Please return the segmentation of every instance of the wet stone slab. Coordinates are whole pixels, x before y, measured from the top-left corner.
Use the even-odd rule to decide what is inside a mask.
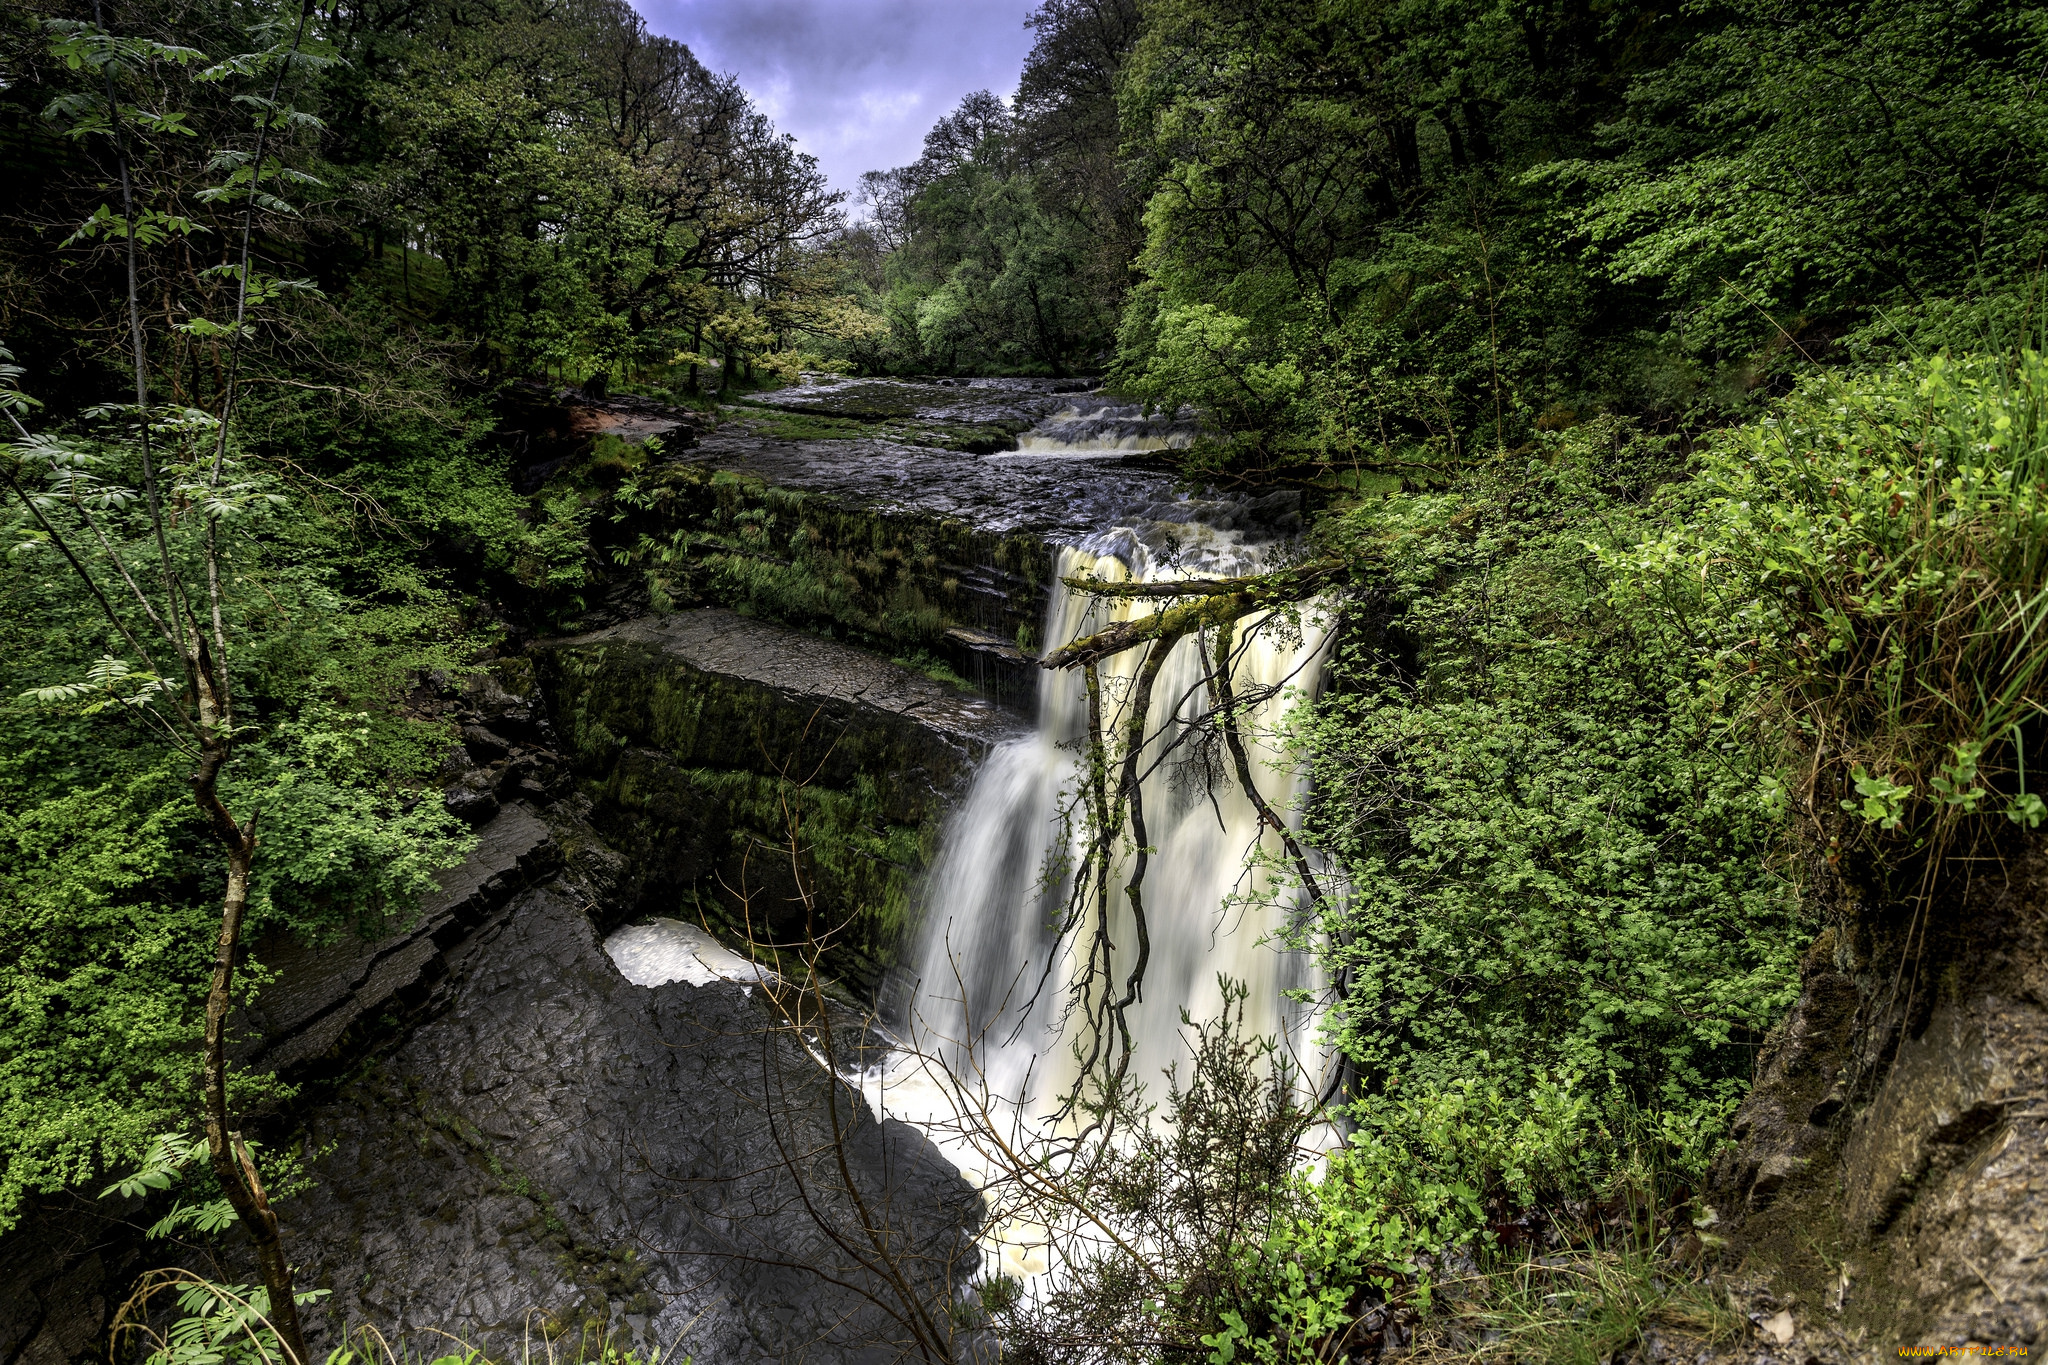
[[[636,619],[610,629],[553,643],[552,649],[578,651],[608,644],[644,646],[698,673],[720,675],[771,689],[792,704],[816,703],[838,709],[851,706],[902,720],[978,752],[1015,728],[1015,721],[988,700],[968,695],[873,654],[820,636],[720,609],[711,608]]]
[[[995,704],[831,639],[714,608],[634,620],[610,629],[536,646],[535,666],[570,754],[593,830],[623,858],[609,894],[621,917],[664,916],[699,921],[737,943],[763,935],[786,943],[808,933],[824,933],[823,971],[858,996],[874,990],[901,950],[911,898],[939,826],[989,748],[1020,725]]]
[[[962,521],[977,530],[997,534],[1028,533],[1055,543],[1074,543],[1109,526],[1145,521],[1210,522],[1231,515],[1230,503],[1187,495],[1166,474],[1121,466],[1112,458],[1082,458],[1014,453],[978,455],[875,439],[831,440],[785,440],[721,430],[679,458],[748,475],[779,486],[839,497],[886,514],[931,516]]]
[[[807,382],[758,396],[753,402],[790,411],[874,421],[905,419],[951,423],[1031,423],[1049,415],[1071,400],[1066,396],[1092,386],[1091,380],[972,379],[924,382],[877,379],[834,379],[823,376],[806,376]]]

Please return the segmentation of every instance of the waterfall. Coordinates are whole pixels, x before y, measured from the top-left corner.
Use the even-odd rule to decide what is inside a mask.
[[[1147,414],[1142,405],[1111,400],[1092,395],[1056,413],[1019,438],[1018,453],[1035,456],[1089,456],[1180,448],[1191,444],[1197,425],[1190,414]]]
[[[1035,728],[992,752],[947,826],[924,891],[914,987],[897,1020],[919,1062],[872,1076],[868,1094],[887,1113],[923,1125],[976,1180],[976,1143],[947,1138],[954,1097],[928,1070],[936,1059],[958,1084],[984,1091],[1008,1124],[1042,1124],[1058,1107],[1079,1070],[1062,1019],[1076,971],[1076,935],[1057,936],[1070,890],[1059,869],[1079,861],[1078,844],[1060,814],[1074,793],[1086,718],[1084,682],[1078,671],[1042,674]],[[1151,948],[1141,1002],[1129,1012],[1133,1047],[1130,1073],[1154,1103],[1165,1101],[1167,1068],[1190,1057],[1181,1013],[1197,1020],[1216,1018],[1223,1006],[1219,974],[1244,984],[1246,1032],[1279,1037],[1315,1085],[1324,1062],[1315,1049],[1313,1008],[1288,998],[1290,988],[1316,988],[1321,978],[1308,955],[1282,950],[1270,937],[1300,902],[1276,899],[1248,863],[1256,847],[1279,853],[1219,744],[1205,750],[1185,743],[1142,783],[1152,857],[1144,889]],[[1250,574],[1264,567],[1271,547],[1248,542],[1244,532],[1197,522],[1144,521],[1058,550],[1057,575],[1146,580]],[[1291,810],[1302,783],[1261,739],[1289,702],[1276,688],[1315,691],[1327,628],[1308,618],[1293,638],[1279,622],[1252,616],[1239,623],[1234,687],[1240,698],[1266,694],[1240,718],[1255,777],[1272,806]],[[1143,767],[1209,707],[1198,639],[1175,647],[1156,680]],[[1049,648],[1158,607],[1157,601],[1096,599],[1055,586],[1043,635]],[[992,1248],[1006,1272],[1028,1276],[1046,1269],[1030,1237],[997,1229]],[[1131,960],[1133,926],[1121,869],[1112,875],[1119,983]],[[1101,664],[1106,709],[1126,692],[1144,653],[1135,649]]]

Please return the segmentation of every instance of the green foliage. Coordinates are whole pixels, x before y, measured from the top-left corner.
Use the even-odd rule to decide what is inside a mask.
[[[514,564],[514,575],[525,586],[533,590],[545,610],[565,617],[582,610],[585,601],[578,591],[596,579],[589,525],[595,511],[586,495],[574,489],[565,489],[539,500],[531,525],[518,540],[518,556]]]
[[[814,161],[777,132],[730,77],[708,72],[681,43],[651,34],[628,5],[603,3],[574,11],[515,1],[472,13],[446,3],[376,15],[354,37],[365,59],[347,94],[364,104],[365,127],[336,149],[342,173],[369,207],[376,237],[427,245],[447,280],[438,305],[486,348],[495,369],[609,381],[680,363],[716,362],[728,372],[784,348],[791,331],[817,321],[804,248],[837,222],[836,203]]]
[[[110,1336],[116,1350],[139,1341],[148,1347],[145,1365],[289,1365],[294,1356],[285,1350],[269,1318],[271,1302],[267,1288],[214,1282],[185,1269],[162,1269],[144,1273],[116,1313]],[[138,1165],[101,1193],[102,1199],[118,1195],[129,1200],[170,1189],[187,1175],[187,1168],[199,1163],[202,1185],[212,1186],[212,1171],[201,1161],[207,1145],[175,1131],[158,1135],[141,1155]],[[219,1233],[238,1221],[229,1199],[221,1197],[188,1204],[180,1200],[144,1233],[149,1240],[169,1238],[188,1228],[204,1236]],[[303,1186],[304,1172],[294,1154],[286,1160],[282,1179],[275,1172],[269,1182],[274,1194],[288,1194]],[[295,1302],[302,1307],[318,1303],[330,1290],[295,1291]],[[175,1316],[163,1319],[155,1301],[164,1296],[174,1297]],[[328,1356],[328,1365],[348,1365],[349,1351],[337,1350]],[[242,1152],[253,1163],[259,1154],[254,1143],[242,1143]]]
[[[307,937],[327,936],[346,928],[372,937],[406,916],[436,884],[435,873],[460,861],[474,841],[464,826],[446,811],[432,789],[396,799],[386,781],[367,712],[337,713],[314,699],[277,724],[249,752],[223,790],[263,811],[262,853],[251,888],[250,912],[258,923],[270,921]]]
[[[870,173],[863,182],[875,220],[862,236],[839,246],[840,284],[867,321],[841,341],[848,357],[864,368],[967,373],[1068,373],[1095,367],[1106,348],[1122,279],[1120,259],[1105,271],[1101,187],[1076,189],[1075,161],[1097,153],[1107,130],[1097,127],[1078,140],[1072,137],[1075,107],[1091,97],[1051,99],[1022,121],[988,91],[970,94],[927,135],[924,155],[914,165]],[[1116,26],[1109,13],[1099,13],[1105,27]]]
[[[1105,1133],[1050,1161],[1069,1183],[1064,1198],[1088,1210],[1090,1224],[1062,1246],[1074,1275],[1034,1297],[996,1280],[985,1298],[1011,1349],[1038,1361],[1314,1362],[1371,1356],[1395,1311],[1422,1314],[1424,1330],[1535,1343],[1575,1361],[1580,1343],[1631,1344],[1649,1322],[1708,1339],[1728,1334],[1727,1309],[1651,1253],[1674,1195],[1696,1186],[1719,1145],[1725,1113],[1647,1113],[1570,1075],[1524,1087],[1489,1080],[1399,1091],[1352,1107],[1358,1125],[1342,1136],[1323,1130],[1272,1042],[1242,1036],[1242,988],[1225,982],[1225,1015],[1191,1026],[1189,1067],[1170,1078],[1168,1102],[1155,1114],[1130,1090],[1101,1097],[1087,1112]],[[1535,1208],[1554,1217],[1566,1245],[1539,1260],[1519,1244],[1524,1213]]]
[[[1920,305],[1929,297],[2015,283],[2039,266],[2048,201],[2048,118],[2034,84],[2048,51],[2048,15],[2037,8],[1990,3],[1813,3],[1809,0],[1743,0],[1693,13],[1698,32],[1671,61],[1634,79],[1617,119],[1600,130],[1605,158],[1557,162],[1531,173],[1571,187],[1573,225],[1598,271],[1619,284],[1653,287],[1683,328],[1682,348],[1694,355],[1752,350],[1772,317],[1793,333],[1858,315],[1873,301]]]
[[[1691,1122],[1724,1109],[1747,1086],[1750,1049],[1792,998],[1800,933],[1791,890],[1769,868],[1782,829],[1773,763],[1729,717],[1726,681],[1657,617],[1614,607],[1585,543],[1625,546],[1650,533],[1637,482],[1659,465],[1656,446],[1605,424],[1553,441],[1550,458],[1476,473],[1449,493],[1368,501],[1328,527],[1330,541],[1371,564],[1388,585],[1373,627],[1338,665],[1336,690],[1299,712],[1293,739],[1315,778],[1304,830],[1337,861],[1348,884],[1341,908],[1301,935],[1343,983],[1330,1026],[1362,1078],[1361,1115],[1383,1095],[1485,1084],[1534,1095],[1549,1078],[1576,1075],[1595,1108],[1625,1102]]]
[[[0,837],[10,847],[0,891],[0,942],[8,950],[0,1000],[0,1225],[11,1223],[26,1196],[76,1183],[144,1151],[153,1135],[181,1123],[198,1089],[197,1040],[219,919],[219,855],[197,819],[186,778],[190,763],[132,702],[142,670],[110,667],[103,656],[128,649],[18,498],[4,522],[12,554],[0,572]],[[425,668],[458,669],[469,649],[448,593],[391,539],[367,536],[347,501],[310,504],[290,498],[274,464],[230,446],[230,489],[244,513],[220,523],[237,691],[254,726],[222,780],[225,792],[260,812],[251,912],[258,925],[316,938],[347,930],[377,932],[409,913],[437,870],[460,860],[469,837],[422,785],[451,741],[446,726],[409,714],[403,698]],[[45,516],[85,540],[78,509],[83,504],[127,564],[149,563],[149,531],[132,488],[135,453],[118,428],[89,427],[14,450],[13,476],[41,502]],[[193,562],[204,523],[187,517],[169,533],[174,562]],[[272,1083],[237,1079],[236,1103],[263,1106],[286,1094]],[[191,446],[159,445],[159,478],[183,480]],[[255,963],[240,981],[244,997],[264,979]]]
[[[153,1282],[144,1286],[144,1291],[175,1288],[176,1317],[160,1332],[146,1328],[151,1349],[144,1358],[146,1365],[283,1365],[294,1357],[285,1349],[269,1319],[271,1299],[265,1287],[211,1282],[186,1272],[155,1272]],[[294,1296],[301,1308],[316,1304],[331,1292],[323,1288],[297,1292]],[[339,1350],[329,1356],[329,1365],[339,1365]]]
[[[1820,4],[1775,0],[1665,10],[1642,4],[1518,11],[1496,5],[1306,0],[1165,0],[1150,7],[1118,86],[1126,151],[1136,156],[1146,236],[1120,329],[1115,382],[1166,407],[1197,406],[1214,434],[1189,456],[1193,466],[1309,478],[1356,466],[1438,484],[1465,458],[1531,445],[1537,434],[1616,407],[1699,424],[1744,415],[1754,391],[1813,361],[1898,347],[1878,315],[1898,309],[1918,332],[1947,333],[2038,266],[2048,126],[2034,89],[2048,32],[2038,11],[1993,4]]]
[[[20,798],[29,783],[7,782],[12,799],[0,820],[9,874],[0,892],[0,939],[8,952],[0,1003],[0,1209],[0,1226],[10,1226],[26,1196],[88,1179],[108,1164],[142,1152],[153,1134],[183,1120],[197,1088],[199,1059],[196,1049],[218,906],[187,881],[204,862],[181,775],[169,759],[122,753],[128,765],[88,781],[58,765],[41,800]],[[13,775],[38,748],[63,744],[72,726],[31,727],[13,710],[7,748]]]
[[[1934,357],[1841,380],[1812,380],[1769,418],[1720,435],[1706,450],[1697,480],[1673,494],[1675,525],[1660,538],[1607,553],[1619,600],[1706,659],[1738,697],[1761,683],[1756,715],[1763,732],[1782,737],[1786,767],[1801,774],[1791,794],[1810,817],[1845,809],[1872,833],[1894,834],[1905,846],[1946,845],[1969,816],[1998,816],[2031,827],[2041,822],[2041,798],[2027,789],[2023,735],[2038,725],[2040,680],[2048,639],[2048,360],[2028,350],[2016,356]]]
[[[1610,92],[1608,35],[1631,31],[1626,5],[1597,25],[1564,11],[1518,15],[1493,4],[1355,4],[1310,0],[1173,0],[1151,7],[1119,90],[1126,136],[1147,167],[1144,248],[1119,335],[1115,382],[1170,409],[1188,403],[1202,411],[1215,436],[1190,456],[1198,468],[1251,468],[1307,476],[1363,466],[1429,482],[1462,457],[1526,442],[1538,413],[1553,403],[1590,407],[1586,391],[1611,388],[1588,341],[1602,319],[1580,267],[1552,250],[1543,197],[1521,187],[1517,170],[1583,144]]]

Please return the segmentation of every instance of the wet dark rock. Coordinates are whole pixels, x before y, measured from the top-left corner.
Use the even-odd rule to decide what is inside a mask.
[[[550,739],[530,662],[516,657],[496,660],[490,667],[477,670],[465,680],[459,703],[459,713],[479,729],[488,731],[501,745],[506,737],[542,742]]]
[[[874,421],[903,418],[959,424],[1020,422],[1027,426],[1057,410],[1064,402],[1056,381],[991,379],[947,382],[869,378],[859,379],[806,376],[808,382],[753,396],[753,403],[787,410]]]
[[[443,803],[449,812],[469,824],[479,826],[495,817],[500,809],[494,776],[485,770],[473,769],[444,790]]]
[[[446,973],[445,955],[512,894],[552,872],[561,860],[550,829],[528,805],[514,804],[500,810],[479,830],[477,847],[464,863],[440,875],[441,889],[423,903],[415,917],[397,932],[373,941],[350,935],[328,944],[310,945],[283,934],[256,943],[253,954],[276,974],[247,1013],[244,1025],[263,1039],[247,1061],[288,1074],[331,1056],[359,1023],[402,1004],[419,1004]]]
[[[979,1196],[913,1128],[877,1121],[856,1092],[828,1077],[774,1021],[759,990],[721,983],[643,988],[625,981],[602,950],[590,910],[624,862],[574,819],[511,805],[483,829],[478,849],[411,926],[378,942],[262,945],[280,975],[239,1023],[265,1033],[249,1063],[280,1068],[318,1098],[272,1138],[304,1141],[316,1184],[279,1208],[301,1287],[332,1291],[308,1317],[310,1342],[324,1355],[347,1327],[373,1324],[395,1341],[409,1334],[432,1356],[449,1333],[512,1355],[526,1341],[576,1358],[607,1343],[684,1351],[703,1365],[796,1359],[876,1363],[902,1358],[889,1289],[840,1249],[866,1237],[836,1160],[842,1144],[852,1181],[915,1292],[941,1323],[957,1285],[978,1263]],[[143,1268],[180,1260],[218,1279],[249,1280],[246,1244],[232,1230],[214,1256],[140,1239],[140,1228],[159,1211],[75,1193],[40,1200],[0,1248],[0,1361],[58,1365],[96,1349],[129,1281]],[[866,1033],[857,1014],[829,1021],[839,1047],[857,1057]]]
[[[1018,453],[979,455],[877,439],[792,441],[720,430],[680,459],[750,474],[777,486],[830,495],[888,514],[914,514],[956,520],[988,534],[1028,533],[1054,543],[1072,543],[1110,526],[1149,521],[1252,524],[1240,510],[1241,500],[1190,496],[1179,491],[1168,475],[1120,467],[1111,461]]]
[[[1707,1192],[1731,1274],[1759,1276],[1795,1314],[1803,1360],[1808,1336],[1826,1344],[1824,1358],[1885,1355],[1902,1345],[2041,1344],[2048,1339],[2048,1198],[2048,893],[2048,839],[2019,835],[2003,853],[2004,876],[1959,877],[1921,909],[1840,887],[1826,930],[1803,961],[1801,994],[1760,1055],[1754,1089],[1735,1116],[1735,1148],[1716,1165]],[[1818,1247],[1828,1268],[1822,1279],[1776,1268],[1813,1266]]]
[[[889,819],[914,822],[927,817],[962,787],[975,761],[995,742],[1015,730],[1017,722],[991,703],[870,653],[820,636],[714,607],[643,618],[607,630],[536,644],[533,653],[570,752],[581,765],[609,758],[607,750],[636,744],[656,747],[688,765],[810,775],[826,784],[846,784],[864,775],[889,777],[881,800]]]
[[[66,1193],[29,1202],[17,1226],[0,1245],[0,1361],[10,1365],[63,1365],[95,1351],[128,1279],[141,1268],[141,1251],[132,1227],[122,1220],[134,1216],[140,1201],[96,1201],[80,1193]]]
[[[506,757],[510,748],[509,742],[479,724],[469,724],[461,728],[461,739],[470,756],[479,763],[486,763]]]
[[[827,1234],[861,1236],[834,1165],[800,1154],[827,1152],[833,1131],[842,1133],[855,1182],[872,1209],[882,1209],[918,1290],[940,1306],[972,1264],[980,1198],[914,1129],[875,1120],[857,1094],[837,1084],[835,1131],[823,1072],[788,1038],[773,1034],[760,993],[732,985],[634,987],[612,967],[583,908],[555,885],[524,892],[451,955],[451,1002],[370,1074],[312,1112],[306,1124],[319,1184],[285,1211],[304,1282],[333,1290],[314,1316],[311,1345],[325,1353],[348,1322],[378,1322],[386,1332],[455,1331],[510,1351],[523,1336],[568,1336],[567,1351],[611,1333],[711,1362],[897,1360],[900,1334],[862,1291],[888,1296]]]

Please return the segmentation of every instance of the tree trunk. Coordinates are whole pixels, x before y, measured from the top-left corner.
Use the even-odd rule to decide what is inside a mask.
[[[218,797],[217,776],[228,755],[228,741],[216,733],[206,738],[199,767],[192,777],[195,798],[228,853],[228,874],[212,979],[206,1003],[203,1078],[206,1132],[211,1163],[229,1202],[252,1241],[269,1301],[268,1318],[293,1365],[309,1365],[291,1271],[282,1247],[279,1224],[240,1132],[230,1128],[227,1108],[225,1041],[240,934],[247,907],[250,873],[255,847],[255,819],[237,826]]]

